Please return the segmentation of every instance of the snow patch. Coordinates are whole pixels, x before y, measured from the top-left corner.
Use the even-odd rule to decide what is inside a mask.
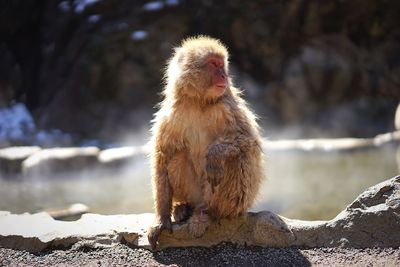
[[[144,5],[143,4],[143,9],[149,11],[156,11],[160,10],[164,7],[164,3],[161,1],[151,1],[153,2],[149,2]]]
[[[0,146],[17,144],[36,145],[45,147],[54,146],[63,146],[70,145],[74,142],[72,136],[57,129],[47,130],[38,130],[31,114],[23,103],[17,103],[9,107],[0,109]]]
[[[143,40],[147,38],[148,37],[148,33],[147,31],[139,30],[137,31],[135,31],[131,33],[131,39],[134,40],[138,41],[139,40]]]
[[[87,6],[93,5],[95,3],[99,1],[100,0],[75,0],[74,2],[75,8],[75,12],[80,13],[81,13],[85,10]]]
[[[35,131],[36,127],[34,123],[33,119],[30,113],[24,104],[18,103],[8,108],[4,108],[0,109],[0,140],[23,140],[26,136],[31,134]]]

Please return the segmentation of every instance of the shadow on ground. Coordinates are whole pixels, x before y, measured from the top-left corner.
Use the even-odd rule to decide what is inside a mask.
[[[154,260],[162,264],[170,265],[171,264],[176,264],[179,266],[311,266],[311,264],[307,258],[300,252],[300,249],[294,247],[288,248],[264,248],[252,246],[241,246],[230,244],[222,244],[211,248],[191,247],[193,248],[171,248],[156,252],[153,253]]]

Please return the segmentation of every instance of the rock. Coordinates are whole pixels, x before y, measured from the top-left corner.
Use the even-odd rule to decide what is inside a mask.
[[[0,175],[16,174],[21,172],[22,168],[21,166],[23,161],[35,153],[41,150],[41,148],[36,146],[22,146],[20,147],[11,147],[0,149]]]
[[[97,156],[98,158],[99,149],[96,147],[86,147],[82,148],[76,147],[72,147],[68,148],[58,148],[44,149],[32,155],[22,162],[22,170],[25,175],[36,175],[45,174],[51,172],[61,172],[81,170],[95,166],[98,162]]]
[[[74,218],[83,214],[89,212],[89,208],[87,205],[80,203],[76,203],[61,209],[47,209],[43,211],[49,214],[52,218],[60,220],[61,219],[70,218]]]
[[[190,246],[209,246],[224,242],[271,247],[286,247],[290,246],[313,247],[332,247],[336,246],[361,248],[372,247],[400,247],[400,199],[400,176],[391,179],[369,188],[342,212],[330,221],[305,221],[289,219],[269,212],[249,213],[244,217],[233,220],[222,220],[220,224],[213,224],[203,237],[196,239],[190,237],[187,230],[187,225],[175,225],[173,234],[163,232],[160,239],[160,248]]]
[[[373,140],[374,145],[378,147],[386,144],[395,143],[399,143],[400,141],[400,130],[392,132],[377,135]]]
[[[400,243],[400,175],[392,179],[371,187],[364,192],[352,203],[334,219],[327,223],[328,230],[332,232],[332,244],[336,245],[356,247],[398,247]]]
[[[284,140],[276,140],[272,141],[266,140],[264,142],[264,146],[267,150],[278,151],[296,150],[305,151],[346,151],[367,148],[371,148],[374,144],[374,140],[366,138],[337,138],[333,139],[306,139]]]
[[[317,152],[320,151],[352,151],[356,150],[383,146],[383,145],[400,143],[400,131],[391,132],[377,135],[373,138],[335,138],[329,139],[325,138],[315,139],[270,140],[263,140],[263,146],[266,150],[271,151],[286,151],[290,150],[309,151]]]
[[[99,157],[99,162],[105,166],[110,166],[117,167],[127,163],[132,160],[133,160],[138,157],[142,156],[148,153],[148,149],[144,146],[131,146],[129,147],[124,147],[107,149],[100,152]]]
[[[224,242],[232,242],[230,243],[275,247],[286,247],[293,243],[295,237],[293,232],[289,229],[289,225],[285,222],[285,218],[268,211],[263,211],[258,213],[249,213],[242,217],[231,220],[225,219],[211,225],[204,235],[200,238],[194,239],[188,234],[187,224],[178,225],[174,225],[173,234],[163,232],[161,236],[158,248],[196,246],[204,246],[209,247]]]
[[[76,171],[81,171],[95,166],[104,167],[103,171],[107,168],[120,167],[138,158],[142,158],[149,153],[149,146],[130,146],[107,149],[101,151],[96,147],[79,147],[43,149],[39,147],[13,147],[0,149],[0,175],[17,174],[23,172],[26,176],[40,174]],[[340,138],[276,140],[263,140],[263,148],[267,151],[273,152],[286,151],[300,151],[323,152],[337,151],[340,152],[352,151],[362,149],[379,147],[390,144],[400,144],[400,130],[388,133],[380,134],[372,138]]]
[[[144,233],[144,228],[139,228],[143,225],[149,225],[154,218],[153,214],[129,215],[113,215],[109,216],[93,214],[84,214],[79,220],[71,222],[54,220],[51,216],[44,212],[35,214],[20,214],[22,215],[11,214],[0,216],[0,247],[2,247],[26,250],[32,252],[38,252],[48,248],[79,246],[85,246],[94,248],[111,246],[122,242],[126,242],[133,245],[139,245],[139,233]]]
[[[186,224],[173,224],[173,234],[164,231],[160,237],[158,248],[196,246],[211,246],[226,242],[267,247],[282,247],[297,246],[309,248],[316,247],[350,247],[357,248],[380,247],[400,247],[400,187],[400,175],[371,187],[359,196],[343,211],[330,221],[306,221],[290,219],[280,216],[268,211],[263,211],[256,213],[250,212],[243,216],[232,220],[224,219],[217,223],[213,223],[201,238],[192,238],[188,233]],[[97,247],[111,246],[123,242],[143,247],[150,248],[146,236],[146,230],[152,223],[154,219],[154,214],[126,215],[113,215],[109,216],[92,214],[84,214],[81,219],[71,222],[56,221],[45,213],[16,215],[5,212],[0,212],[0,246],[9,248],[22,249],[33,252],[56,247],[82,246]]]

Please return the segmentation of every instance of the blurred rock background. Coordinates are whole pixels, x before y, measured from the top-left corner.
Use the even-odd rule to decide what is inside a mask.
[[[198,34],[205,34],[219,38],[229,47],[235,84],[245,90],[245,97],[260,116],[260,123],[265,129],[264,134],[272,138],[289,137],[368,137],[393,130],[394,113],[400,100],[400,1],[390,0],[375,1],[371,0],[331,1],[300,0],[286,1],[211,1],[164,0],[160,1],[98,0],[0,0],[0,114],[5,118],[6,110],[26,108],[33,118],[28,118],[24,130],[33,132],[31,122],[35,124],[35,135],[48,140],[47,134],[57,135],[55,143],[69,145],[92,139],[114,142],[130,132],[147,129],[155,106],[160,100],[159,93],[162,87],[163,68],[174,47],[185,37]],[[0,132],[6,128],[6,123],[0,124]],[[3,146],[10,141],[2,141]]]

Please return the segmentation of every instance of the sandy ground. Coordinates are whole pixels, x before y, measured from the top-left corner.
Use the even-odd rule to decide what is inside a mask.
[[[191,248],[169,249],[154,253],[141,248],[133,248],[123,245],[112,248],[102,249],[79,249],[55,250],[34,254],[10,249],[0,248],[0,266],[364,266],[400,266],[400,248],[379,248],[357,249],[327,248],[309,249],[287,248],[282,249],[272,248],[246,247],[227,244],[209,248]]]

